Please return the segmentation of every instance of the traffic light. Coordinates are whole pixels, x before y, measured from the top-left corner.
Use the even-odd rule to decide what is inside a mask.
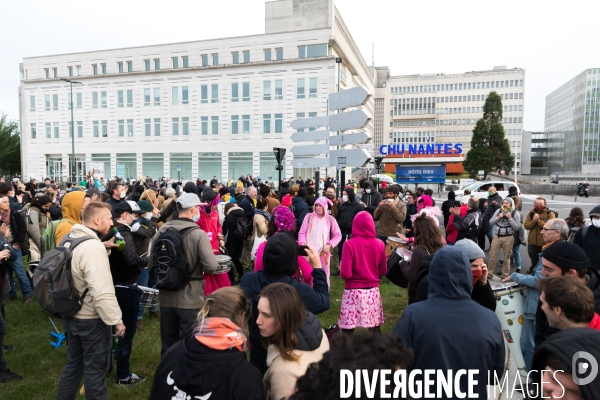
[[[276,159],[278,165],[281,165],[284,156],[286,152],[286,149],[284,148],[273,148],[273,149]]]

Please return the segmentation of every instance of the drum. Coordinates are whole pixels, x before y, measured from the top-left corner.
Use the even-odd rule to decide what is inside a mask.
[[[524,322],[525,289],[513,282],[494,285],[492,287],[497,302],[495,312],[500,321],[505,340],[516,364],[517,368],[522,376],[526,376],[527,373],[524,360],[521,349],[520,340]]]
[[[404,246],[408,243],[407,242],[399,238],[400,237],[389,236],[386,241],[385,252],[386,250],[386,258],[390,258],[389,257],[395,249],[399,247]]]
[[[216,255],[217,260],[218,264],[217,270],[213,273],[216,274],[222,274],[227,273],[230,271],[231,267],[231,257],[230,257],[226,255]]]
[[[159,290],[142,286],[138,286],[138,290],[140,291],[140,306],[144,307],[155,308],[159,307]]]

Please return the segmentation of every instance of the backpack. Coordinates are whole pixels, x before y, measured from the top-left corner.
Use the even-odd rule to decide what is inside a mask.
[[[58,246],[52,248],[40,262],[34,272],[33,277],[35,297],[42,308],[57,317],[62,318],[68,318],[73,316],[81,309],[83,301],[88,291],[87,287],[81,295],[73,288],[73,282],[71,268],[72,252],[78,245],[88,240],[92,239],[92,237],[72,238],[68,236],[60,242]]]
[[[427,298],[417,298],[418,294],[418,290],[420,285],[427,290],[428,286],[428,281],[429,267],[434,255],[430,254],[423,257],[419,262],[417,275],[410,285],[408,292],[408,304],[412,304],[412,303],[425,300]]]
[[[173,228],[168,229],[159,235],[152,245],[152,251],[151,255],[153,264],[150,274],[155,283],[154,288],[161,290],[166,290],[175,291],[184,288],[192,279],[192,275],[196,267],[191,267],[187,262],[185,250],[183,243],[183,238],[186,234],[195,229],[201,229],[197,226],[193,226],[179,231]]]
[[[235,228],[232,233],[237,237],[242,238],[246,235],[247,228],[248,226],[247,219],[244,217],[239,217],[235,216]]]
[[[49,221],[48,225],[42,234],[40,239],[41,243],[40,256],[42,257],[55,247],[55,235],[56,229],[58,224],[62,222],[67,222],[74,225],[70,220],[66,219],[62,219],[55,221]]]
[[[470,224],[466,231],[463,233],[464,237],[469,239],[476,238],[480,233],[487,232],[486,224],[483,215],[480,211],[476,211],[476,216],[472,219]]]
[[[554,213],[555,217],[555,218],[559,218],[559,213],[556,211],[548,209],[548,217],[550,212]]]
[[[581,239],[582,245],[589,228],[590,225],[585,225],[585,226],[578,228],[580,227],[575,227],[570,229],[569,232],[569,236],[567,240],[569,242],[573,242],[577,232],[581,229],[582,235],[581,234]]]

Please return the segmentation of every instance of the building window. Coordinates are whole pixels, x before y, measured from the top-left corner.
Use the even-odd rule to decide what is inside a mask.
[[[58,77],[57,68],[53,68],[53,77],[56,78]]]
[[[102,91],[101,93],[100,91],[101,103],[101,108],[107,108],[107,93],[106,91]]]
[[[264,61],[271,61],[271,49],[264,49]]]
[[[51,129],[52,131],[51,123],[47,122],[46,124],[45,122],[45,126],[46,138],[50,139],[51,137]]]
[[[245,63],[249,63],[250,61],[250,51],[248,50],[244,51],[243,52],[243,62]]]
[[[208,85],[201,85],[201,103],[208,103]]]
[[[36,131],[36,123],[31,123],[31,137],[32,139],[36,139],[37,134]]]
[[[150,71],[151,69],[151,64],[149,59],[145,60],[144,59],[145,71]]]
[[[275,133],[282,133],[283,123],[283,114],[275,114]]]
[[[189,61],[187,60],[189,60],[188,56],[182,56],[182,60],[183,68],[188,68],[189,66]]]
[[[124,107],[124,92],[123,90],[119,90],[118,93],[118,101],[117,106],[120,107]]]
[[[47,79],[50,78],[50,73],[48,68],[46,68],[44,69],[45,73],[45,76]]]
[[[160,88],[154,88],[154,106],[160,106]]]
[[[182,103],[183,105],[187,105],[189,103],[188,86],[182,86],[182,97],[181,95]]]
[[[201,54],[201,65],[204,67],[208,66],[208,56],[207,54],[203,54],[202,56]]]
[[[45,111],[49,111],[51,110],[50,99],[50,95],[48,94],[46,95],[45,96]]]
[[[172,68],[174,69],[178,69],[179,67],[179,61],[178,57],[173,57],[172,60]]]
[[[264,81],[263,84],[263,100],[271,100],[271,82],[269,81]]]
[[[68,66],[68,71],[69,77],[72,77],[73,75],[73,68],[72,66]]]
[[[211,103],[218,103],[218,84],[212,84],[211,87]]]
[[[154,69],[156,70],[160,70],[160,59],[154,59]]]
[[[208,135],[208,117],[201,117],[201,135]]]
[[[189,135],[189,117],[182,117],[182,135],[186,136]]]
[[[283,99],[282,80],[275,80],[275,95],[274,99],[277,100],[281,100]]]
[[[263,133],[268,134],[272,133],[271,132],[271,114],[263,114]]]
[[[82,93],[76,93],[76,109],[82,109]]]
[[[248,82],[243,82],[242,85],[243,86],[242,91],[242,101],[246,102],[249,101],[250,101],[250,83]]]
[[[105,138],[108,136],[108,127],[107,120],[103,120],[101,121],[102,127],[102,137]]]
[[[129,72],[133,72],[133,62],[131,61],[127,61],[127,71]]]
[[[179,135],[179,118],[172,118],[172,132],[173,136],[175,136]]]
[[[308,115],[309,118],[312,118],[317,116],[317,112],[309,112]],[[310,128],[307,130],[311,131],[315,131],[317,129],[313,127],[314,128]]]
[[[317,96],[317,78],[310,78],[309,81],[309,98],[316,98]]]
[[[298,119],[305,118],[305,113],[297,113],[296,118]],[[304,129],[297,129],[296,132],[304,132]]]
[[[58,94],[54,94],[52,95],[53,101],[53,110],[58,110]]]
[[[92,121],[93,132],[93,136],[94,138],[98,138],[99,136],[99,121]]]
[[[177,87],[172,87],[172,105],[178,105],[179,103],[179,88]]]
[[[118,120],[118,136],[120,137],[124,137],[125,135],[125,131],[124,120]]]
[[[144,91],[144,106],[149,106],[151,105],[151,101],[150,90],[149,88],[145,88]]]
[[[328,55],[328,44],[315,44],[313,45],[306,45],[298,46],[298,58],[302,59],[307,58],[322,57]]]
[[[160,136],[160,118],[154,118],[154,136]]]
[[[102,63],[101,66],[101,70],[102,74],[107,74],[107,68],[105,63]]]
[[[250,128],[250,115],[242,115],[242,133],[245,134],[249,134]]]
[[[231,53],[232,55],[232,64],[239,64],[239,52],[237,51]]]
[[[128,119],[127,122],[127,136],[129,137],[133,137],[133,132],[134,128],[133,119]]]
[[[93,74],[94,75],[98,75],[98,68],[97,64],[92,64]]]
[[[232,115],[231,118],[231,133],[234,134],[238,134],[239,132],[239,115]]]
[[[144,119],[145,129],[145,136],[151,136],[151,119]]]
[[[127,90],[126,94],[127,98],[127,107],[133,107],[133,97],[132,90]]]
[[[81,121],[77,121],[77,136],[78,138],[82,138],[83,136],[83,122]]]
[[[217,116],[212,116],[211,118],[211,122],[212,128],[211,126],[212,132],[212,134],[215,135],[219,133],[218,129],[219,121],[219,117]]]
[[[298,79],[297,80],[297,99],[304,99],[305,97],[305,80],[304,78],[300,78]]]
[[[35,96],[30,96],[30,110],[31,112],[35,112]]]
[[[211,53],[212,59],[212,65],[215,66],[219,65],[218,53],[213,53],[212,55]]]
[[[123,62],[118,62],[118,71],[119,73],[123,73],[124,71]]]
[[[519,93],[519,99],[523,99],[523,93]]]
[[[283,60],[283,48],[277,48],[275,49],[276,59],[278,61]]]
[[[82,66],[76,66],[77,76],[81,76],[81,71],[82,73],[81,67]]]
[[[234,102],[238,102],[239,100],[239,84],[237,83],[232,83],[231,88],[231,101]]]

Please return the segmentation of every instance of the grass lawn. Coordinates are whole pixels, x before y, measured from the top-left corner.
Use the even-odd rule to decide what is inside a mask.
[[[0,384],[0,399],[5,400],[20,400],[55,399],[60,375],[66,361],[66,347],[62,346],[56,350],[49,344],[52,338],[48,332],[53,331],[47,314],[35,302],[25,306],[19,296],[19,300],[5,303],[7,322],[7,332],[4,343],[16,347],[12,352],[4,356],[11,370],[23,376],[24,380]],[[160,359],[160,336],[159,321],[147,319],[147,313],[144,319],[145,330],[136,332],[131,360],[131,370],[141,376],[147,376],[147,381],[130,388],[116,387],[113,384],[117,372],[112,372],[107,380],[110,399],[147,399],[151,388],[153,375]],[[380,289],[383,300],[383,306],[385,314],[385,324],[382,329],[385,333],[391,331],[407,303],[406,290],[393,285],[383,278]],[[331,277],[330,310],[318,316],[324,328],[337,323],[343,290],[343,281],[338,277]],[[62,330],[62,325],[59,319],[54,318],[57,327]],[[78,396],[79,400],[85,396]]]

